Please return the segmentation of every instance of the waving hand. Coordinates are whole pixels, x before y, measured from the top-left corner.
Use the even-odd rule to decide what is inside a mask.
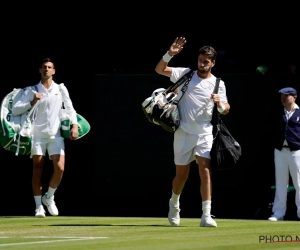
[[[180,37],[180,38],[177,37],[170,47],[168,52],[170,56],[173,56],[178,54],[183,48],[183,47],[187,41],[186,41],[184,37]]]

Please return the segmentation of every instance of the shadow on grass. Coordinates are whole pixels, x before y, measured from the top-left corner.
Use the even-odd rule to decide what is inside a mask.
[[[105,227],[113,226],[120,227],[173,227],[169,225],[147,225],[129,224],[54,224],[52,225],[47,225],[50,226],[58,226],[56,227],[63,226],[78,227],[87,226],[94,227],[92,226]],[[178,226],[181,227],[185,227],[183,226]],[[43,226],[45,225],[40,225]],[[35,226],[37,226],[36,224]]]
[[[117,227],[173,227],[170,225],[146,225],[128,224],[124,224],[120,225],[116,224],[55,224],[51,225],[32,225],[34,226],[43,227],[48,226],[61,227],[59,226],[67,227],[65,226],[74,227],[110,227],[108,226]],[[187,226],[177,226],[177,228],[180,227],[182,228]]]

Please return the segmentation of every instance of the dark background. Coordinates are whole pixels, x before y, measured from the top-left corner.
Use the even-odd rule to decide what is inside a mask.
[[[92,130],[86,137],[74,142],[66,141],[66,167],[64,177],[54,197],[61,215],[68,216],[129,216],[166,217],[168,210],[168,200],[171,194],[171,184],[175,169],[173,161],[172,135],[149,123],[143,115],[140,105],[156,88],[167,87],[170,83],[167,78],[156,74],[154,68],[177,36],[183,36],[188,40],[183,51],[170,62],[171,66],[196,68],[198,49],[204,45],[212,45],[218,52],[226,51],[226,59],[219,57],[212,73],[225,80],[231,111],[223,120],[233,135],[242,146],[243,156],[241,163],[230,170],[213,172],[213,214],[220,218],[252,218],[259,207],[265,207],[270,200],[270,186],[274,184],[273,153],[268,142],[267,124],[273,109],[281,108],[277,94],[279,87],[292,86],[299,90],[298,74],[290,74],[287,66],[291,63],[299,67],[299,54],[296,16],[293,12],[293,6],[286,6],[288,10],[275,11],[273,6],[264,9],[260,6],[237,6],[224,8],[211,5],[159,8],[152,6],[119,6],[113,10],[104,6],[96,11],[66,12],[53,11],[51,18],[17,18],[18,22],[6,27],[3,31],[2,83],[1,92],[2,97],[13,89],[38,83],[40,62],[45,57],[51,57],[56,61],[57,73],[54,78],[57,83],[64,82],[68,89],[76,110],[91,123]],[[28,157],[16,156],[1,149],[1,198],[0,215],[24,215],[33,216],[35,207],[31,187],[32,162]],[[191,173],[181,198],[182,217],[201,217],[201,198],[199,194],[199,178],[196,165],[192,166]],[[45,166],[44,185],[46,191],[51,173],[51,162],[47,161]],[[263,64],[270,66],[267,74],[263,76],[256,73],[256,68]]]

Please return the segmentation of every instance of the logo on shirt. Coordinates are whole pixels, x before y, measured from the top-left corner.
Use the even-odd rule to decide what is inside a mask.
[[[297,121],[299,121],[299,117],[297,117]]]

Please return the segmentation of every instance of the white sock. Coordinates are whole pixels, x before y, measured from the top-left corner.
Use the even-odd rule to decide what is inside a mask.
[[[54,194],[56,190],[56,188],[51,188],[49,185],[48,191],[46,197],[46,198],[50,198],[53,194],[54,196]]]
[[[176,195],[172,190],[171,202],[174,206],[178,206],[179,204],[180,193],[179,195]]]
[[[211,208],[211,201],[209,200],[205,201],[202,202],[202,207],[203,215],[208,216],[210,216]]]
[[[35,203],[36,205],[36,209],[40,206],[42,205],[42,196],[40,195],[38,196],[34,196]]]

